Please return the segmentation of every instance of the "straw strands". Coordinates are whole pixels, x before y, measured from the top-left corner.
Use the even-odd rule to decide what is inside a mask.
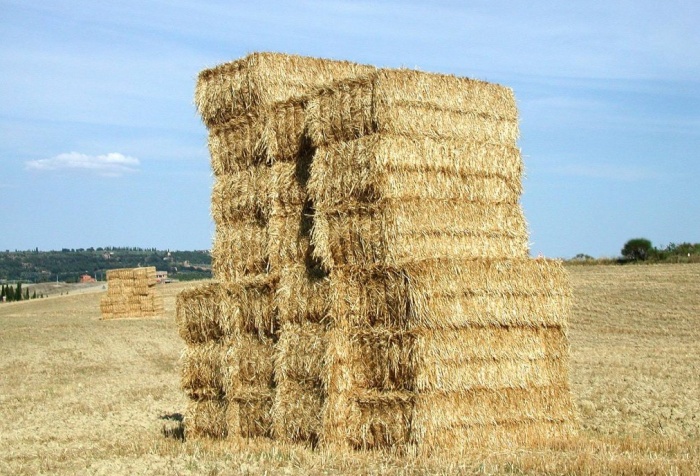
[[[183,355],[182,386],[192,401],[186,422],[189,435],[274,438],[284,441],[357,449],[375,448],[424,453],[458,450],[460,446],[525,444],[573,432],[575,417],[569,389],[567,322],[572,297],[566,273],[560,262],[529,258],[527,226],[521,206],[523,164],[516,142],[519,133],[516,103],[511,89],[481,81],[403,69],[387,70],[349,63],[269,53],[256,53],[199,73],[194,103],[209,131],[209,147],[215,180],[212,195],[212,214],[216,227],[212,253],[215,281],[178,296],[178,331],[188,346]]]
[[[210,127],[264,108],[278,102],[285,102],[290,98],[302,96],[314,87],[323,85],[342,78],[350,78],[374,70],[371,66],[359,65],[344,61],[335,61],[275,53],[254,53],[239,60],[223,64],[203,71],[199,74],[195,94],[195,102],[197,109],[205,124]]]
[[[143,268],[127,268],[108,270],[106,274],[108,288],[107,293],[102,299],[100,304],[102,319],[152,317],[160,316],[164,311],[162,297],[156,292],[156,267],[145,267]]]

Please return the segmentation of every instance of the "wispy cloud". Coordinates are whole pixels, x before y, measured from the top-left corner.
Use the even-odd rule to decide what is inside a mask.
[[[114,152],[101,155],[91,155],[75,152],[63,153],[50,158],[27,161],[26,166],[27,170],[48,171],[57,171],[61,170],[80,171],[86,171],[102,176],[113,177],[117,177],[137,171],[140,164],[139,159]]]

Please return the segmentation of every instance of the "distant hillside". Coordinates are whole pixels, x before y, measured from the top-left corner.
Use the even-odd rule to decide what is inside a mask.
[[[21,281],[27,283],[54,281],[77,282],[82,274],[88,274],[98,280],[105,280],[105,272],[110,269],[144,266],[155,266],[158,271],[167,271],[170,277],[181,280],[204,279],[211,277],[211,256],[208,250],[186,251],[172,251],[151,249],[106,247],[107,248],[65,249],[58,251],[41,251],[37,250],[0,252],[0,281],[6,282]]]

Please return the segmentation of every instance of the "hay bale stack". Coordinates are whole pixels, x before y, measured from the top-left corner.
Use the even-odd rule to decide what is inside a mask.
[[[178,299],[178,328],[188,347],[183,358],[183,387],[191,399],[187,422],[188,434],[211,436],[268,436],[285,441],[357,448],[412,448],[425,453],[467,445],[520,443],[568,433],[574,418],[568,383],[568,342],[566,334],[570,295],[567,277],[559,262],[529,259],[527,227],[520,203],[523,164],[517,147],[518,117],[512,90],[486,82],[407,70],[384,70],[348,63],[276,54],[258,53],[200,73],[194,102],[209,132],[209,147],[215,180],[211,204],[216,230],[212,253],[215,283],[181,294]]]
[[[186,427],[189,436],[232,437],[270,436],[270,410],[272,403],[273,381],[272,367],[274,343],[276,339],[275,293],[277,278],[271,275],[261,275],[232,282],[213,282],[183,291],[178,295],[176,303],[176,321],[179,334],[186,344],[181,360],[181,386],[190,400],[186,416]]]
[[[100,306],[103,319],[153,317],[162,315],[164,310],[162,297],[157,292],[156,267],[143,267],[141,268],[127,268],[108,270],[106,274],[108,289],[106,294],[101,300]]]
[[[328,403],[324,411],[324,436],[328,442],[356,448],[413,447],[424,453],[467,445],[521,443],[554,434],[564,435],[571,430],[574,414],[568,383],[568,344],[566,326],[570,304],[570,292],[565,271],[559,261],[518,259],[415,262],[401,269],[347,267],[331,274],[332,330],[328,337],[327,372]],[[517,395],[525,399],[514,404]]]
[[[326,443],[357,448],[397,448],[431,452],[466,444],[527,442],[541,436],[568,433],[574,416],[568,384],[568,344],[566,330],[570,292],[563,268],[556,262],[528,259],[528,231],[520,204],[522,163],[516,144],[518,133],[516,104],[510,89],[469,79],[404,70],[378,70],[364,77],[334,83],[311,96],[307,102],[307,131],[315,152],[307,188],[315,209],[312,239],[314,255],[329,273],[331,310],[324,374],[327,392],[321,432]]]
[[[270,53],[255,53],[240,60],[203,71],[199,76],[195,94],[197,108],[209,132],[209,147],[215,180],[212,195],[212,214],[216,227],[212,253],[215,284],[183,294],[178,301],[181,335],[191,348],[184,354],[191,356],[183,361],[183,388],[194,400],[206,398],[192,392],[190,387],[196,383],[188,372],[192,358],[217,375],[215,360],[198,357],[197,347],[215,342],[225,350],[220,373],[223,380],[222,397],[227,406],[225,412],[211,412],[212,405],[191,405],[191,411],[205,410],[223,420],[215,428],[226,427],[226,435],[269,436],[273,428],[282,437],[282,425],[273,423],[273,415],[291,414],[285,405],[304,393],[291,391],[296,387],[296,372],[272,375],[273,361],[279,360],[275,353],[291,351],[294,330],[279,323],[288,321],[301,325],[307,304],[301,299],[280,300],[279,296],[298,291],[289,287],[304,281],[310,256],[310,211],[305,189],[311,155],[307,140],[303,133],[305,125],[304,94],[314,87],[375,69],[350,63]],[[264,309],[243,301],[236,303],[236,293],[226,293],[222,290],[245,285],[253,280],[267,280]],[[199,422],[213,419],[192,415],[195,434],[208,434],[199,429]],[[224,301],[241,312],[231,313],[217,308]],[[254,321],[255,311],[264,316],[263,322]],[[285,317],[280,321],[276,313],[279,304]],[[303,296],[319,300],[310,289]],[[239,330],[230,331],[235,320]],[[320,415],[320,405],[314,411]]]

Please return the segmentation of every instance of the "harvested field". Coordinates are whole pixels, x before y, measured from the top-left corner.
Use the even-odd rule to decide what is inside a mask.
[[[0,305],[0,474],[264,474],[553,474],[697,474],[700,467],[700,278],[700,264],[680,265],[569,267],[574,295],[574,306],[569,328],[571,385],[580,416],[581,431],[574,439],[543,446],[488,452],[465,449],[460,458],[411,458],[376,452],[358,453],[318,451],[256,438],[238,442],[203,439],[182,442],[180,420],[187,410],[188,399],[180,387],[180,356],[185,346],[178,333],[175,317],[176,293],[202,283],[177,283],[158,286],[165,303],[165,318],[100,321],[100,299],[105,293],[75,293],[38,300]],[[212,399],[209,418],[235,420],[235,408],[224,408]],[[243,420],[241,433],[255,434],[255,429]],[[256,404],[251,397],[238,405]],[[472,417],[480,418],[478,407]]]

